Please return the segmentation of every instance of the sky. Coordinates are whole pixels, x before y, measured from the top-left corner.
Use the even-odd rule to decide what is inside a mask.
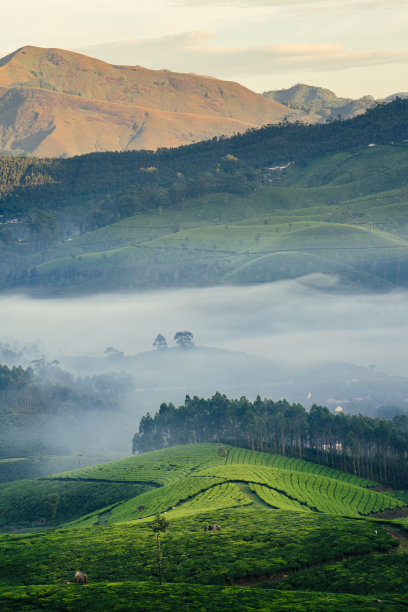
[[[368,94],[380,99],[393,93],[408,91],[408,0],[114,0],[12,0],[1,0],[0,55],[4,55],[28,44],[44,47],[57,47],[81,52],[114,64],[140,65],[149,68],[198,73],[236,81],[257,92],[285,88],[300,82],[329,88],[340,96],[356,98]]]

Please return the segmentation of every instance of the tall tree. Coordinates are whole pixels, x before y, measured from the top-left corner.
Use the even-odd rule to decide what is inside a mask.
[[[162,567],[161,560],[162,562],[161,539],[161,534],[165,532],[169,526],[169,522],[165,517],[158,513],[152,522],[148,523],[148,527],[156,534],[157,548],[157,558],[159,573],[159,578],[160,586],[162,583]]]

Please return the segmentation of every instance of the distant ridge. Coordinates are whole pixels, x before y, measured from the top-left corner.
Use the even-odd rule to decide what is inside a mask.
[[[270,100],[274,100],[290,108],[299,112],[299,117],[302,121],[314,123],[321,123],[331,119],[335,119],[339,118],[346,119],[352,118],[363,113],[377,102],[370,94],[358,99],[345,98],[339,97],[331,90],[320,87],[312,86],[304,84],[297,84],[287,89],[266,91],[263,95]],[[389,102],[396,97],[397,94],[386,99]]]
[[[222,135],[227,136],[298,115],[295,111],[233,82],[220,80],[212,77],[171,72],[167,70],[151,70],[137,66],[114,66],[97,59],[69,51],[26,46],[19,49],[0,60],[0,152],[7,154],[21,154],[62,157],[98,151],[148,149],[177,146]]]

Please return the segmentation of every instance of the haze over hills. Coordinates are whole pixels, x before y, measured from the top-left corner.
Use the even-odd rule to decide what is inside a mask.
[[[299,123],[270,126],[235,136],[173,149],[87,155],[64,160],[3,157],[0,161],[2,214],[0,276],[2,289],[12,290],[23,287],[43,294],[84,293],[183,286],[260,283],[318,273],[337,275],[348,284],[384,289],[408,284],[406,214],[408,101],[398,100],[372,109],[353,119],[311,126]]]
[[[336,119],[340,117],[344,119],[353,117],[363,113],[378,102],[370,94],[358,99],[345,98],[339,97],[331,90],[319,87],[302,84],[298,84],[287,89],[266,91],[263,95],[267,98],[281,103],[290,108],[300,112],[302,120],[308,122],[317,122],[321,123],[331,119]],[[395,97],[391,96],[389,101]]]
[[[393,94],[383,99],[376,99],[371,95],[366,95],[358,99],[338,97],[334,92],[328,89],[324,88],[300,83],[286,89],[266,91],[263,95],[267,98],[276,101],[290,108],[299,112],[299,119],[305,122],[312,123],[323,123],[328,120],[339,119],[349,119],[361,114],[378,103],[389,102],[398,98],[404,99],[408,97],[408,93],[401,92]]]
[[[176,146],[221,135],[230,135],[296,115],[295,111],[235,83],[199,75],[177,73],[166,70],[151,70],[137,66],[113,66],[102,61],[69,51],[26,46],[0,60],[0,149],[3,153],[63,157],[97,151],[147,149]]]

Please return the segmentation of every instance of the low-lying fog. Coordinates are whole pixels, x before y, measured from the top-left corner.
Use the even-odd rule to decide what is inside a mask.
[[[374,363],[378,369],[403,376],[408,375],[407,349],[408,343],[408,291],[399,291],[377,294],[335,292],[335,279],[324,275],[313,275],[302,279],[247,287],[223,287],[159,291],[146,293],[102,295],[73,299],[36,299],[20,296],[0,297],[1,340],[12,343],[17,340],[21,344],[39,343],[46,354],[55,358],[65,355],[102,355],[107,346],[112,346],[128,355],[150,350],[157,334],[162,333],[171,346],[175,332],[186,329],[192,332],[197,345],[227,349],[296,364],[335,361],[342,361],[366,367]]]
[[[133,434],[137,429],[140,416],[148,410],[154,413],[163,401],[181,404],[186,394],[210,397],[217,389],[232,398],[244,395],[253,400],[257,394],[277,400],[283,397],[309,406],[314,402],[325,404],[333,409],[340,405],[346,410],[372,413],[380,406],[408,407],[408,291],[395,291],[377,294],[348,292],[336,285],[336,279],[325,275],[312,275],[301,279],[247,287],[223,287],[102,295],[71,299],[37,299],[21,296],[0,297],[1,343],[21,348],[37,343],[48,362],[57,359],[62,369],[81,377],[109,372],[129,372],[133,384],[120,399],[121,413],[90,411],[81,420],[81,445],[128,454]],[[62,437],[71,451],[77,442],[78,431],[73,422],[71,435],[66,421],[59,415],[54,425],[49,423],[47,437]],[[185,330],[192,332],[198,350],[192,351],[172,348],[174,333]],[[159,332],[165,337],[170,348],[166,351],[153,351],[152,343]],[[21,357],[22,365],[27,366],[37,355],[29,347]],[[105,350],[111,347],[124,354],[109,357]]]

